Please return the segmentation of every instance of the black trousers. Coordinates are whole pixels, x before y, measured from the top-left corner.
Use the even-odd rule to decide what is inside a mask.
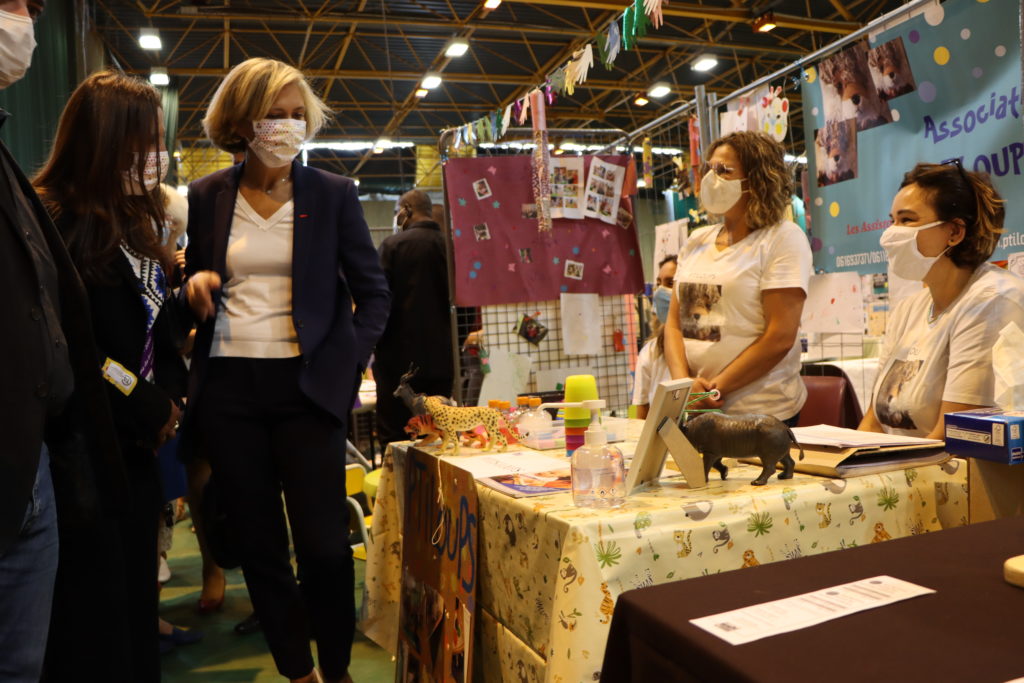
[[[63,518],[59,523],[60,556],[47,650],[44,681],[57,683],[79,679],[86,672],[93,672],[105,681],[131,683],[147,683],[159,681],[161,677],[157,630],[158,608],[157,523],[161,506],[162,496],[156,457],[151,449],[134,448],[122,439],[122,453],[130,485],[127,509],[120,510],[117,518],[106,516],[87,521]]]
[[[314,668],[308,640],[316,639],[321,670],[327,677],[338,678],[347,674],[355,625],[354,575],[345,487],[345,425],[312,403],[298,387],[301,358],[279,359],[211,358],[196,417],[202,454],[209,459],[228,520],[228,524],[255,611],[259,614],[265,637],[280,674],[291,679],[307,675]],[[288,530],[290,524],[298,572],[298,581],[290,564]],[[281,494],[287,507],[287,523]]]
[[[402,441],[408,438],[404,430],[412,414],[401,399],[393,395],[399,384],[400,377],[404,369],[396,374],[380,368],[375,364],[374,372],[377,394],[377,400],[375,409],[379,439],[382,446],[394,441]],[[451,396],[453,381],[452,377],[436,379],[414,377],[410,383],[413,393],[422,393],[428,396],[436,395]]]

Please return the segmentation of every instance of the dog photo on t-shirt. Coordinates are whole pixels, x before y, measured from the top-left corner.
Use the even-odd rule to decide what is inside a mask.
[[[721,312],[716,310],[721,298],[722,286],[718,284],[683,282],[680,286],[680,312],[683,338],[705,341],[721,341],[721,326],[724,321],[724,317]]]
[[[909,391],[909,386],[923,365],[923,360],[894,360],[888,371],[880,384],[875,401],[875,413],[880,423],[897,429],[912,430],[918,429],[906,407],[909,398],[903,396],[904,392]]]

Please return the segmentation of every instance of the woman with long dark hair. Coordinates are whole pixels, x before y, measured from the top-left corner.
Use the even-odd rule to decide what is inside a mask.
[[[80,595],[74,614],[54,614],[55,631],[46,673],[51,680],[73,680],[89,670],[109,680],[155,681],[160,679],[157,628],[157,525],[162,499],[155,449],[175,435],[188,374],[176,348],[181,332],[164,276],[170,267],[160,243],[166,216],[159,185],[168,165],[160,98],[155,89],[141,80],[106,70],[87,77],[72,94],[61,117],[51,155],[33,182],[62,235],[87,289],[96,341],[116,425],[130,493],[127,501],[103,501],[116,506],[117,521],[101,549],[89,544],[95,537],[61,533],[61,563],[57,591],[93,591],[95,610],[83,609]],[[120,666],[127,668],[123,678],[110,672]],[[94,628],[96,618],[110,628]],[[94,668],[79,668],[90,661]]]

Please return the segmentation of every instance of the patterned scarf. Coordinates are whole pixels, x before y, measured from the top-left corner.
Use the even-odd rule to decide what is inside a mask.
[[[128,260],[136,277],[136,283],[147,318],[147,329],[140,370],[140,377],[151,381],[153,376],[154,349],[153,332],[154,323],[167,296],[167,286],[163,269],[159,261],[139,254],[122,242],[121,249]]]

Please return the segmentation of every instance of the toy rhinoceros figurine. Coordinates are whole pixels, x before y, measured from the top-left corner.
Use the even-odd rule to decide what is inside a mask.
[[[721,472],[720,461],[722,457],[760,457],[763,471],[750,484],[757,486],[764,485],[780,461],[783,465],[783,470],[779,475],[779,479],[792,478],[795,464],[790,454],[790,443],[797,444],[795,437],[787,425],[775,417],[757,414],[728,415],[720,413],[705,413],[686,422],[681,429],[692,444],[703,455],[705,476],[713,465]],[[804,457],[801,447],[800,458]]]

